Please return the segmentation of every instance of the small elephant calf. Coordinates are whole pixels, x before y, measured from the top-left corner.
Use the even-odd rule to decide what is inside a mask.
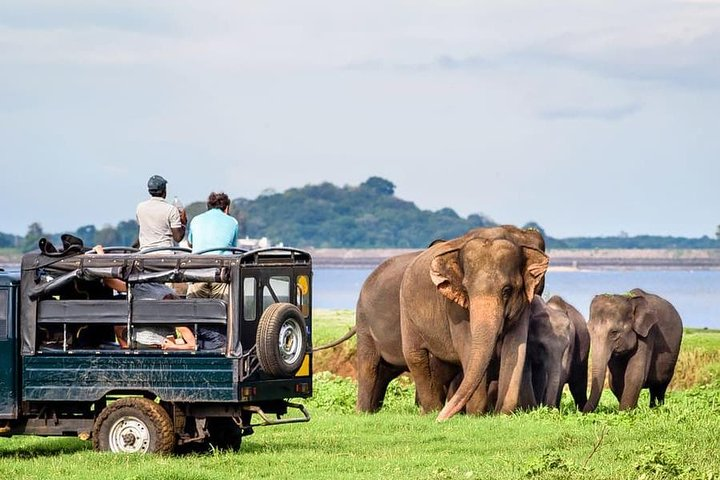
[[[587,398],[588,359],[590,346],[590,338],[585,320],[580,312],[558,296],[554,296],[546,303],[536,294],[531,305],[531,314],[528,338],[527,364],[532,382],[536,403],[555,407],[559,407],[563,387],[567,382],[578,409],[584,408]]]
[[[606,370],[610,373],[610,388],[620,403],[621,410],[637,407],[640,390],[648,387],[650,391],[650,407],[664,403],[665,392],[672,378],[678,357],[683,331],[682,321],[676,309],[665,299],[637,288],[624,295],[598,295],[594,297],[590,309],[590,319],[588,325],[591,337],[592,367],[592,382],[590,398],[582,411],[589,412],[594,411],[598,404],[605,381]]]

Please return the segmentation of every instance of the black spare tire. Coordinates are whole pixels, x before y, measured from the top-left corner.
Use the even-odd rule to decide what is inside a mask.
[[[288,303],[274,303],[265,310],[260,319],[256,336],[256,342],[259,362],[263,371],[272,376],[283,377],[293,376],[299,369],[303,362],[307,348],[307,337],[306,326],[303,315],[295,305]]]

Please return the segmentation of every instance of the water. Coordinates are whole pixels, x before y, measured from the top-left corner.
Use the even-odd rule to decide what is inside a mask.
[[[545,298],[557,294],[576,307],[587,319],[591,300],[596,295],[602,293],[623,293],[637,287],[665,298],[675,306],[680,314],[686,327],[711,328],[720,328],[720,309],[716,302],[720,301],[720,271],[648,270],[592,270],[590,271],[549,271],[546,276]],[[314,307],[326,309],[354,309],[363,283],[372,270],[368,269],[316,269],[314,273]]]

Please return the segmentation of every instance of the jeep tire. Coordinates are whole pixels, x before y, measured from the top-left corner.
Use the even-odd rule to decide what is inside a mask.
[[[103,409],[95,422],[93,430],[93,447],[99,451],[110,451],[116,453],[153,453],[166,454],[171,452],[176,444],[173,423],[169,415],[163,407],[148,398],[134,397],[116,400]]]

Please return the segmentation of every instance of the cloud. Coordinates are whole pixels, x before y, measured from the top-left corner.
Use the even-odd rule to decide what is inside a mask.
[[[587,119],[594,120],[615,121],[620,120],[638,113],[643,108],[638,104],[630,104],[626,105],[621,105],[610,107],[570,107],[544,110],[539,113],[539,117],[550,120],[564,120]]]

